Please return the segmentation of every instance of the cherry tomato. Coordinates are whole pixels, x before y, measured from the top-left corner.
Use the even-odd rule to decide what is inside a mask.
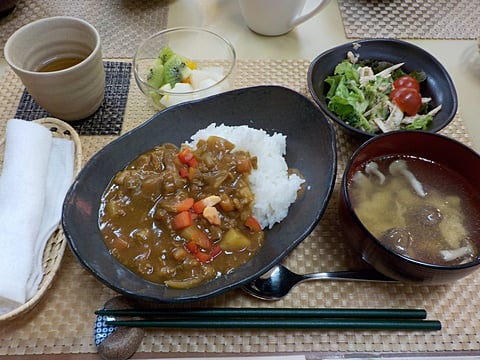
[[[404,87],[408,88],[412,88],[420,92],[420,87],[419,83],[416,79],[411,76],[406,75],[400,77],[394,81],[393,86],[395,88],[400,88]]]
[[[390,97],[391,101],[395,103],[403,112],[410,116],[417,114],[422,104],[421,97],[420,93],[416,90],[412,88],[404,87],[396,88],[390,93]]]

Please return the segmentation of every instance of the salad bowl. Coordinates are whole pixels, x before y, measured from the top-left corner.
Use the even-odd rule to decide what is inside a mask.
[[[347,133],[363,141],[382,133],[394,130],[422,130],[430,132],[437,132],[449,124],[453,119],[457,111],[458,103],[457,94],[453,81],[444,66],[432,55],[420,47],[406,41],[384,38],[378,38],[355,41],[343,44],[328,50],[317,56],[311,63],[308,70],[307,80],[309,90],[314,100],[324,113],[343,130]],[[414,128],[410,125],[400,126],[394,129],[382,130],[377,128],[374,132],[361,124],[346,120],[329,106],[331,94],[329,92],[331,86],[330,81],[338,64],[347,59],[348,55],[357,62],[378,63],[385,67],[399,64],[401,72],[405,74],[421,74],[422,80],[419,84],[421,97],[430,100],[426,107],[425,113],[440,106],[439,110],[424,128]],[[359,86],[356,91],[365,95],[364,87]],[[392,87],[385,91],[387,100],[391,94]],[[346,97],[340,101],[352,101]],[[359,101],[351,106],[360,106]],[[393,83],[393,71],[391,75]]]

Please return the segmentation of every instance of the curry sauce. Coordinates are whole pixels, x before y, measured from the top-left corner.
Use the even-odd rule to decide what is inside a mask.
[[[257,221],[251,216],[255,197],[248,183],[248,176],[257,165],[257,159],[245,151],[233,151],[234,145],[225,139],[213,136],[199,142],[194,150],[184,144],[181,148],[168,143],[156,147],[139,156],[124,169],[116,174],[102,196],[99,218],[99,225],[106,244],[113,256],[121,263],[135,273],[148,280],[176,288],[189,288],[230,272],[247,261],[257,253],[264,240],[264,233]]]

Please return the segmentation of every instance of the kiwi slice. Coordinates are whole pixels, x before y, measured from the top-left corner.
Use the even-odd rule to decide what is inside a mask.
[[[158,58],[159,60],[160,58],[161,63],[164,64],[173,56],[176,56],[175,52],[171,49],[168,47],[163,47],[160,51]]]
[[[190,70],[183,59],[177,55],[173,55],[164,65],[164,82],[170,84],[174,88],[175,84],[181,82],[190,76]]]
[[[160,58],[157,58],[154,62],[148,73],[147,78],[147,83],[151,86],[155,88],[159,88],[164,85],[164,66],[162,63]]]
[[[163,96],[154,91],[150,91],[149,94],[152,101],[155,106],[161,107],[161,100]]]

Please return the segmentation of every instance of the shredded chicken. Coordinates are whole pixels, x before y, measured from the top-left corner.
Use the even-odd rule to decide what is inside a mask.
[[[221,221],[218,210],[213,206],[207,206],[203,211],[203,216],[213,225],[221,225]]]

